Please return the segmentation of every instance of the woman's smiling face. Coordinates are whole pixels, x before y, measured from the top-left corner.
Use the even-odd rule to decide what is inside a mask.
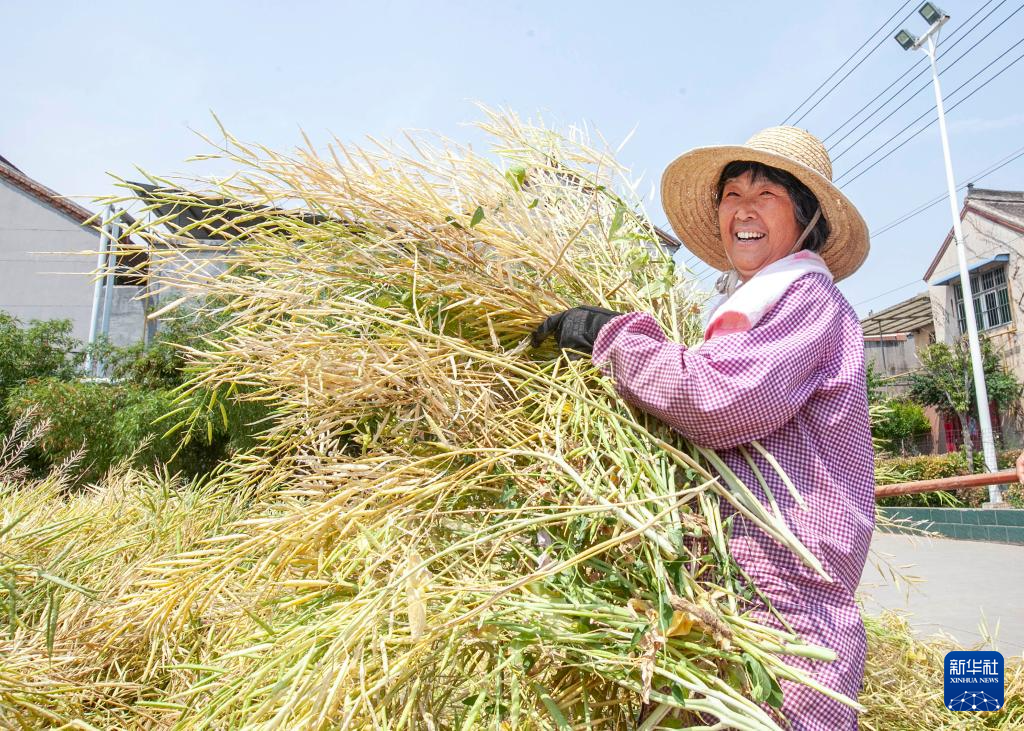
[[[737,177],[728,179],[723,187],[718,212],[720,235],[729,259],[743,281],[747,281],[759,271],[789,254],[800,233],[793,203],[785,187],[764,178],[754,179],[752,172],[748,171]]]

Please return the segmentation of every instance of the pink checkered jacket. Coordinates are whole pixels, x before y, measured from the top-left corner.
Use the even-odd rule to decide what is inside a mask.
[[[854,311],[827,275],[812,272],[797,279],[751,330],[715,336],[693,349],[668,340],[654,319],[646,313],[632,313],[613,319],[600,330],[592,356],[625,401],[658,417],[695,444],[715,449],[730,468],[767,504],[757,478],[739,448],[756,439],[780,464],[807,505],[799,506],[775,470],[756,449],[746,449],[766,480],[790,529],[822,563],[832,581],[826,581],[760,530],[737,514],[729,544],[731,553],[759,589],[807,641],[834,649],[840,658],[831,663],[789,657],[786,662],[809,670],[819,682],[855,699],[862,683],[867,642],[854,596],[866,559],[874,524],[874,476],[861,327]],[[783,681],[783,712],[793,729],[856,729],[856,712],[805,687]],[[778,623],[761,605],[752,610],[763,622]]]

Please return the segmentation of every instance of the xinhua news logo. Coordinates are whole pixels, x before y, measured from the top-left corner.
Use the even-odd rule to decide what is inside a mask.
[[[1000,652],[993,651],[951,651],[945,655],[944,703],[950,710],[968,712],[991,711],[999,710],[1004,702],[1004,659]]]

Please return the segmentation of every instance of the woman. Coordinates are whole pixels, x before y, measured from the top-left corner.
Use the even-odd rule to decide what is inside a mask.
[[[553,333],[561,346],[592,352],[593,361],[612,377],[622,399],[656,416],[695,443],[718,450],[724,461],[765,502],[757,479],[740,447],[756,439],[774,456],[797,489],[795,496],[757,449],[745,450],[767,481],[789,527],[822,564],[832,581],[825,580],[741,516],[735,518],[729,549],[756,587],[807,641],[834,649],[839,659],[832,663],[785,657],[824,685],[856,699],[863,677],[867,641],[854,596],[866,558],[874,523],[874,481],[861,329],[856,314],[833,283],[857,270],[869,249],[867,228],[857,210],[831,182],[831,165],[823,144],[807,132],[787,126],[762,131],[742,146],[699,148],[681,156],[666,169],[662,181],[662,204],[675,231],[690,251],[725,274],[720,280],[720,293],[700,347],[690,348],[668,340],[654,319],[646,313],[617,314],[601,308],[579,307],[550,317],[535,333],[535,343]],[[783,713],[794,729],[855,729],[858,721],[854,710],[804,686],[783,681]],[[761,604],[752,608],[762,621],[779,625]]]

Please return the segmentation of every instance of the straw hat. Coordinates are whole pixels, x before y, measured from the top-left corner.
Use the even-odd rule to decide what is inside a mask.
[[[866,224],[856,208],[832,182],[831,162],[823,143],[804,129],[781,126],[768,128],[757,133],[743,145],[719,146],[696,148],[680,156],[667,167],[662,177],[661,191],[663,208],[675,232],[689,250],[712,267],[724,271],[731,268],[721,239],[717,213],[716,186],[724,166],[733,161],[758,162],[791,173],[814,194],[830,227],[830,234],[820,252],[837,282],[855,272],[866,259],[869,249],[869,236]]]

